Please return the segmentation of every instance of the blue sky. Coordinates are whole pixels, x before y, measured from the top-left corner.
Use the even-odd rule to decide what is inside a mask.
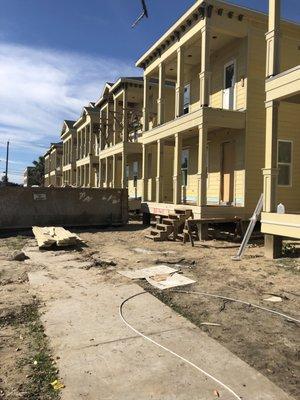
[[[134,63],[143,52],[192,4],[195,0],[147,0],[150,16],[148,20],[144,19],[135,29],[130,28],[132,23],[141,11],[140,0],[0,0],[1,10],[0,21],[0,176],[4,170],[5,144],[6,140],[11,140],[10,180],[20,181],[21,171],[46,149],[50,141],[58,141],[63,119],[75,119],[79,116],[82,106],[98,97],[105,81],[112,81],[122,75],[142,74],[134,68]],[[283,0],[283,17],[300,23],[300,0]],[[268,0],[234,0],[232,3],[267,12]]]

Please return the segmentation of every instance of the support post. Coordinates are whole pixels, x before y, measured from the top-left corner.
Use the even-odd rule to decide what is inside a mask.
[[[122,153],[122,180],[121,185],[122,183],[122,188],[127,188],[127,183],[126,170],[127,160],[127,156],[124,150]]]
[[[175,115],[176,117],[180,117],[182,115],[183,111],[183,101],[184,79],[184,50],[182,46],[177,49],[177,78],[176,85],[175,106]]]
[[[144,85],[143,104],[143,129],[144,131],[148,131],[149,129],[149,85],[150,81],[149,76],[145,75],[144,76]]]
[[[282,257],[282,237],[273,235],[265,234],[264,238],[265,242],[265,257],[269,259],[276,259]]]
[[[277,181],[278,172],[277,165],[277,152],[278,130],[278,109],[279,105],[277,101],[266,102],[266,142],[265,149],[266,147],[265,158],[265,168],[263,169],[264,183],[264,212],[276,212],[276,203]]]
[[[182,145],[182,137],[180,133],[177,133],[173,136],[175,136],[174,157],[174,163],[173,184],[173,203],[176,204],[180,204],[181,202],[181,167]]]
[[[157,166],[156,185],[156,202],[162,202],[163,198],[163,175],[162,177],[163,171],[163,141],[159,139],[158,141],[157,139]]]
[[[128,119],[127,100],[127,90],[128,89],[124,88],[123,93],[123,118],[122,122],[123,128],[123,142],[128,142]]]
[[[108,188],[108,168],[109,170],[108,161],[108,157],[106,157],[105,160],[105,187]]]
[[[210,80],[211,76],[210,69],[210,48],[211,32],[210,28],[207,24],[207,21],[205,25],[201,30],[201,70],[199,75],[200,81],[200,107],[209,106],[210,88]]]
[[[159,75],[158,96],[157,102],[158,112],[158,125],[164,124],[165,120],[165,64],[160,62],[159,67]]]
[[[142,144],[142,201],[144,201],[144,202],[148,200],[148,173],[149,175],[148,166],[148,157],[147,146],[144,144]]]
[[[266,72],[266,77],[268,78],[278,74],[280,71],[280,14],[281,0],[269,0],[269,16],[268,31],[266,35],[267,49]]]
[[[113,144],[116,145],[117,141],[117,121],[118,115],[117,117],[118,106],[116,97],[114,97],[113,104],[114,104],[113,109],[113,116],[114,114],[113,123]]]
[[[207,154],[207,125],[203,123],[198,126],[199,133],[198,134],[199,136],[198,147],[198,198],[197,205],[204,208],[207,204],[207,158],[206,160]]]
[[[117,165],[116,160],[116,155],[115,153],[112,157],[112,185],[113,188],[116,188],[116,163]]]

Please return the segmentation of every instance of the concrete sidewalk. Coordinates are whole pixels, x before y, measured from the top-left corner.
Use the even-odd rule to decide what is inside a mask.
[[[86,399],[93,400],[160,400],[212,400],[217,398],[213,391],[217,389],[222,400],[231,400],[235,397],[213,381],[182,361],[135,334],[121,320],[119,314],[119,306],[122,301],[132,295],[142,291],[139,286],[130,282],[113,271],[105,274],[93,269],[85,270],[76,253],[51,252],[41,253],[34,247],[28,247],[25,253],[31,258],[27,262],[37,265],[29,276],[32,287],[46,305],[42,318],[57,360],[61,378],[66,386],[62,393],[62,400]],[[124,316],[134,327],[175,352],[188,359],[226,384],[244,400],[289,400],[293,399],[259,373],[212,339],[199,329],[148,293],[133,299],[124,306]]]

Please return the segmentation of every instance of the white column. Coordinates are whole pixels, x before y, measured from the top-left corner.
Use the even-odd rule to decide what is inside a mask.
[[[278,175],[277,162],[277,152],[278,130],[278,110],[279,104],[275,100],[270,102],[266,103],[266,141],[265,164],[265,168],[263,169],[264,183],[264,212],[275,212],[277,204],[276,202],[277,194],[277,179]]]
[[[277,74],[280,72],[280,16],[281,0],[269,0],[269,16],[268,31],[266,35],[267,49],[266,72],[266,77],[268,78]]]
[[[147,146],[144,144],[142,144],[142,200],[147,202],[148,198],[148,157]]]
[[[181,168],[182,146],[182,137],[180,133],[177,133],[173,136],[175,136],[174,157],[174,163],[173,184],[173,203],[176,204],[180,204],[181,202]]]
[[[122,183],[122,188],[127,188],[126,170],[127,160],[127,156],[124,150],[122,153],[122,178],[121,185]]]
[[[164,124],[165,120],[165,64],[160,62],[159,67],[159,74],[158,95],[157,103],[158,121],[158,125]]]
[[[206,160],[207,154],[207,126],[203,123],[198,126],[199,133],[198,150],[198,197],[197,206],[203,207],[207,205],[207,158]]]
[[[143,105],[143,129],[144,131],[148,131],[149,129],[149,87],[150,81],[149,76],[145,75],[144,76],[144,86]]]
[[[199,75],[200,81],[200,107],[209,106],[210,88],[210,80],[211,76],[210,67],[210,50],[211,32],[210,27],[206,24],[201,30],[201,70]]]
[[[127,100],[127,90],[128,89],[124,88],[123,95],[123,118],[122,122],[123,128],[123,141],[126,142],[128,141],[128,119]]]
[[[163,200],[163,141],[159,139],[158,141],[157,139],[157,166],[156,185],[156,202],[162,202]]]
[[[184,80],[184,51],[183,47],[181,47],[177,49],[177,78],[176,85],[175,106],[175,116],[178,117],[182,115],[183,113],[183,102]]]
[[[112,157],[112,187],[115,188],[116,188],[117,184],[116,183],[116,176],[117,172],[116,170],[117,166],[117,162],[116,157],[118,157],[114,154]]]

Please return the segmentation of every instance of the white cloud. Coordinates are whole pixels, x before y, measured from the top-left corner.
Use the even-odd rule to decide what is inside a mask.
[[[112,81],[121,76],[140,74],[132,65],[121,60],[98,57],[76,53],[63,52],[50,49],[34,48],[0,42],[0,146],[4,146],[6,140],[11,140],[13,146],[23,147],[32,150],[33,154],[43,153],[43,146],[47,146],[49,142],[59,140],[59,133],[64,119],[78,119],[83,106],[97,99],[106,81]]]

